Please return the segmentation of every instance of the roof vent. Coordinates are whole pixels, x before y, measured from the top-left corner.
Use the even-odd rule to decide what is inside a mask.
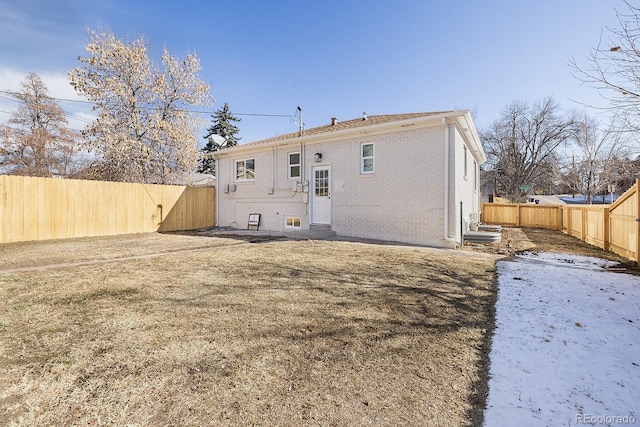
[[[366,112],[363,112],[363,120],[367,120],[368,118],[368,116]]]
[[[332,117],[331,120],[331,125],[333,126],[337,125],[337,123],[338,121],[336,117]]]

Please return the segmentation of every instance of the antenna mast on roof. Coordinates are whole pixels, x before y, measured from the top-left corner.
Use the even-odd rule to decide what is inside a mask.
[[[299,133],[299,137],[303,136],[304,130],[304,124],[302,118],[302,110],[300,106],[297,107],[298,113],[298,117]]]

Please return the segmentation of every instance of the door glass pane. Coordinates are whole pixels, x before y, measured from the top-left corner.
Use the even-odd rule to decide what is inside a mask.
[[[255,179],[254,166],[254,159],[249,159],[245,161],[246,173],[246,179],[251,180]]]
[[[315,196],[323,197],[327,197],[329,195],[328,182],[329,182],[328,177],[328,170],[315,170]]]

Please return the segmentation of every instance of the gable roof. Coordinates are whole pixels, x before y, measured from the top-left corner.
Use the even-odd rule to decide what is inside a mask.
[[[439,115],[451,112],[450,110],[443,112],[427,112],[381,115],[368,115],[365,120],[364,117],[345,121],[339,121],[334,125],[331,123],[313,128],[303,130],[303,136],[317,135],[344,130],[357,128],[379,124],[423,117]],[[293,139],[300,137],[299,131],[294,132],[241,145],[244,147],[266,144],[279,141],[283,141]]]
[[[409,126],[432,123],[439,120],[452,120],[459,125],[472,150],[481,164],[486,160],[475,126],[468,110],[451,110],[447,111],[362,116],[358,118],[341,122],[332,123],[304,130],[302,137],[298,131],[231,147],[212,153],[214,158],[219,158],[243,152],[267,149],[272,146],[285,145],[295,143],[308,143],[341,138],[361,132],[368,133],[370,127],[370,132],[375,133],[396,130]]]

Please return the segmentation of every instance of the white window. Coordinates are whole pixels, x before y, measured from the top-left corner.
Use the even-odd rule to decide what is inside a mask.
[[[285,228],[289,228],[299,229],[301,226],[301,219],[300,217],[286,216],[285,219]]]
[[[300,152],[288,153],[288,178],[300,178],[300,170],[301,166],[300,157]]]
[[[251,181],[255,180],[255,159],[246,159],[242,160],[235,161],[235,182],[244,181]]]
[[[466,179],[468,175],[467,170],[468,170],[467,161],[467,149],[466,144],[464,147],[463,145],[464,165],[464,178]]]
[[[474,191],[476,191],[477,193],[478,187],[478,174],[479,176],[477,164],[475,160],[474,160],[473,164],[474,168],[473,170],[474,178]]]
[[[362,143],[361,146],[361,174],[369,174],[374,173],[374,143]]]

